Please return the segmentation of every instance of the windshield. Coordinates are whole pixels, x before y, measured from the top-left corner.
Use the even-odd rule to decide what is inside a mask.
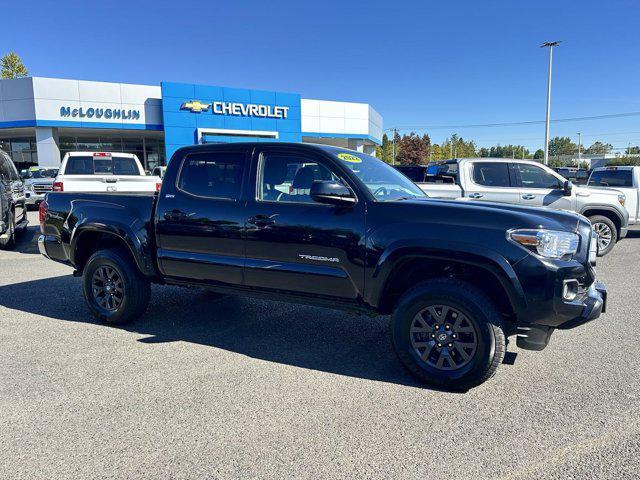
[[[42,169],[40,170],[29,170],[24,176],[25,179],[34,179],[51,178],[55,178],[59,169]]]
[[[336,154],[337,158],[347,167],[351,170],[360,181],[374,196],[377,201],[391,201],[409,198],[420,197],[426,197],[424,192],[403,174],[384,162],[374,157],[356,152],[345,152]]]

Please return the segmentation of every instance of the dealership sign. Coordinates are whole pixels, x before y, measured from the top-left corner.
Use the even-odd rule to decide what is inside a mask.
[[[257,117],[281,119],[286,119],[288,114],[289,107],[254,104],[250,104],[230,102],[216,101],[210,103],[206,103],[196,100],[192,100],[188,102],[184,102],[181,106],[181,110],[189,110],[195,113],[211,110],[213,114],[218,115],[250,116]]]
[[[97,118],[112,119],[135,120],[140,119],[140,111],[131,109],[110,108],[84,107],[75,108],[64,106],[60,108],[60,117],[85,118]]]

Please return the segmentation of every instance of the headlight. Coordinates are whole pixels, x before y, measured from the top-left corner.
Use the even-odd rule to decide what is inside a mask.
[[[619,194],[618,196],[618,200],[622,207],[623,205],[624,207],[626,200],[626,196],[623,194]]]
[[[523,229],[508,232],[508,238],[532,252],[544,257],[558,259],[571,256],[577,252],[579,241],[579,237],[576,233],[538,229]]]

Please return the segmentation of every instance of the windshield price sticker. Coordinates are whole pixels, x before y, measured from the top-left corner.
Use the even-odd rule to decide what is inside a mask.
[[[336,155],[342,160],[351,163],[362,163],[362,159],[354,155],[343,153]]]

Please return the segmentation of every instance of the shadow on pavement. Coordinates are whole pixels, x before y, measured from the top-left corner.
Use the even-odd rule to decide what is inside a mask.
[[[27,227],[24,231],[17,233],[16,240],[16,245],[14,251],[25,254],[39,254],[37,243],[37,238],[40,230],[40,226],[31,226],[33,225]]]
[[[252,300],[233,296],[218,298],[207,291],[158,286],[153,288],[151,303],[145,315],[136,322],[118,328],[148,336],[138,341],[149,344],[178,341],[192,342],[235,352],[258,359],[343,375],[423,388],[404,369],[396,357],[391,344],[387,317],[357,316],[334,310],[276,302]],[[68,275],[13,284],[0,287],[0,306],[66,321],[98,324],[85,305],[82,296],[80,279]]]
[[[628,232],[626,239],[627,238],[640,238],[640,229],[630,229]]]

